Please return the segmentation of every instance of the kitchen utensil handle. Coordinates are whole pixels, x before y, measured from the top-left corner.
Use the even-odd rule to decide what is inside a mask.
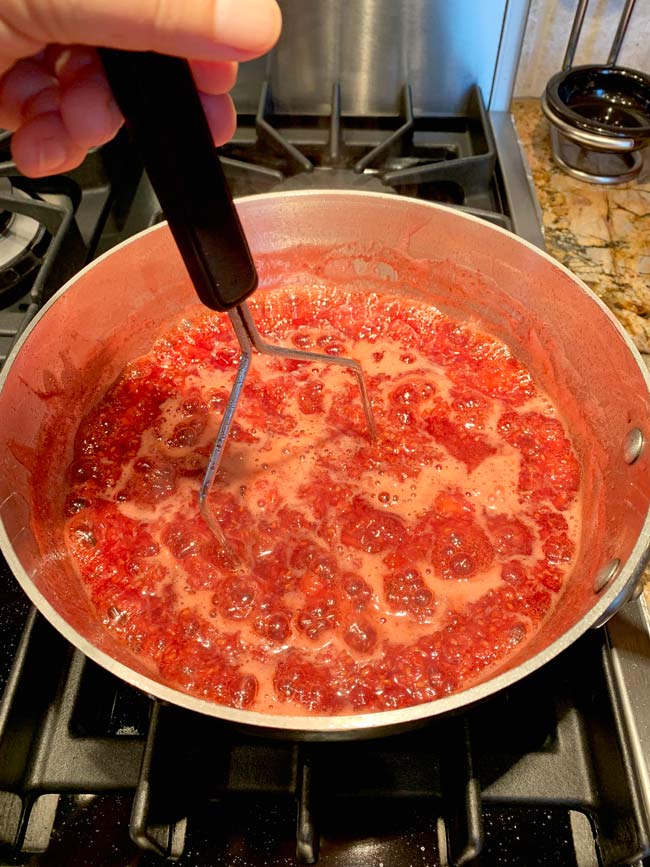
[[[211,309],[225,311],[241,303],[257,287],[257,273],[203,110],[189,66],[185,60],[155,53],[100,49],[99,53],[116,100],[125,118],[126,124],[141,154],[145,168],[201,301]]]
[[[607,62],[608,65],[612,66],[616,64],[627,30],[629,23],[635,4],[636,0],[626,0],[610,50]]]
[[[578,0],[578,3],[565,55],[562,67],[563,71],[572,67],[589,0]],[[637,0],[626,0],[610,50],[607,62],[608,67],[616,64],[635,4]]]
[[[563,70],[567,70],[572,66],[585,17],[589,0],[578,0],[577,7],[562,67]]]

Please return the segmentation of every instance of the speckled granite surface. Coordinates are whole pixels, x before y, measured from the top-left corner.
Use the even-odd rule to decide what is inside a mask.
[[[543,215],[547,251],[585,281],[618,317],[642,353],[650,355],[650,153],[646,153],[645,165],[638,182],[613,187],[589,184],[572,178],[553,164],[547,121],[542,113],[538,99],[520,99],[514,101],[512,109],[518,133],[529,163]],[[650,607],[650,566],[645,573],[645,598]]]
[[[543,213],[547,250],[589,285],[617,316],[642,352],[650,354],[650,155],[646,156],[645,166],[639,182],[613,187],[590,184],[573,179],[552,163],[547,119],[542,115],[538,99],[520,99],[513,102],[513,113],[520,138],[528,159]]]

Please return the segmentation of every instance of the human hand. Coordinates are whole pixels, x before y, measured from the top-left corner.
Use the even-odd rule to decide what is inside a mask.
[[[89,148],[108,142],[120,128],[122,120],[93,44],[130,50],[148,50],[188,58],[216,144],[222,144],[233,135],[236,123],[235,110],[228,93],[236,81],[238,62],[251,59],[269,51],[279,36],[282,16],[275,0],[2,0],[0,11],[0,127],[12,131],[12,155],[20,171],[29,176],[38,177],[72,169],[82,162]]]

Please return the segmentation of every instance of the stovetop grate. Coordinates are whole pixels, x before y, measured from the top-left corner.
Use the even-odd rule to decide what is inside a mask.
[[[402,195],[451,205],[507,229],[512,228],[506,196],[501,188],[496,170],[497,156],[495,141],[479,88],[474,87],[469,90],[463,115],[414,116],[410,85],[404,85],[401,96],[401,113],[395,116],[369,119],[341,114],[341,86],[337,81],[332,87],[331,110],[328,116],[279,114],[275,112],[270,81],[262,85],[257,114],[240,116],[235,137],[219,151],[234,196],[241,196],[263,192],[308,189],[354,189]],[[157,203],[149,208],[149,226],[164,218]],[[147,227],[142,219],[130,222],[129,233]],[[153,199],[153,193],[148,189],[136,206]]]
[[[236,194],[240,193],[240,184],[247,173],[276,190],[336,188],[361,189],[392,193],[454,205],[506,228],[512,227],[495,179],[496,147],[479,88],[475,86],[469,90],[463,115],[414,116],[410,84],[404,84],[400,97],[401,111],[399,116],[372,119],[343,115],[341,111],[341,90],[339,82],[333,83],[330,116],[296,116],[275,113],[271,85],[267,79],[262,88],[256,116],[241,118],[236,138],[222,149],[222,157]]]
[[[81,197],[81,190],[67,178],[49,179],[45,182],[34,182],[13,176],[13,187],[24,195],[19,196],[12,190],[0,189],[0,210],[15,215],[21,215],[35,221],[44,229],[37,245],[29,248],[4,271],[3,290],[0,296],[0,367],[4,362],[14,341],[49,297],[49,288],[60,286],[83,266],[86,252],[73,218]],[[46,196],[50,196],[56,201],[46,201]]]
[[[46,850],[62,816],[91,805],[101,794],[133,794],[129,834],[141,849],[186,865],[217,864],[216,840],[225,854],[238,851],[243,863],[283,863],[276,859],[290,857],[300,864],[338,865],[389,862],[401,827],[425,854],[427,864],[509,864],[568,865],[633,863],[650,853],[650,830],[635,818],[633,778],[625,759],[625,734],[616,723],[616,697],[608,691],[605,673],[609,653],[603,630],[590,633],[538,673],[463,714],[430,722],[413,731],[381,739],[328,743],[301,743],[262,737],[213,719],[152,701],[87,660],[36,614],[32,612],[5,692],[0,730],[0,840],[20,863],[50,863],[28,861],[36,853]],[[195,851],[208,821],[213,839],[203,839],[201,859]],[[262,812],[278,818],[261,834]],[[362,851],[370,842],[373,860],[363,860]]]

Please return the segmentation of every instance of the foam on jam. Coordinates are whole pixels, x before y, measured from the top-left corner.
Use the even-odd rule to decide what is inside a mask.
[[[104,625],[155,666],[167,683],[201,697],[237,707],[289,714],[375,711],[421,703],[466,686],[533,636],[556,603],[575,558],[579,526],[579,464],[555,408],[504,344],[470,325],[450,320],[434,308],[413,300],[295,285],[257,295],[251,305],[261,331],[273,342],[361,361],[379,431],[371,441],[354,376],[341,366],[287,361],[271,356],[255,356],[210,505],[231,546],[225,552],[198,514],[198,492],[238,362],[238,352],[227,317],[200,312],[169,327],[147,355],[133,361],[78,428],[65,509],[65,541]]]

